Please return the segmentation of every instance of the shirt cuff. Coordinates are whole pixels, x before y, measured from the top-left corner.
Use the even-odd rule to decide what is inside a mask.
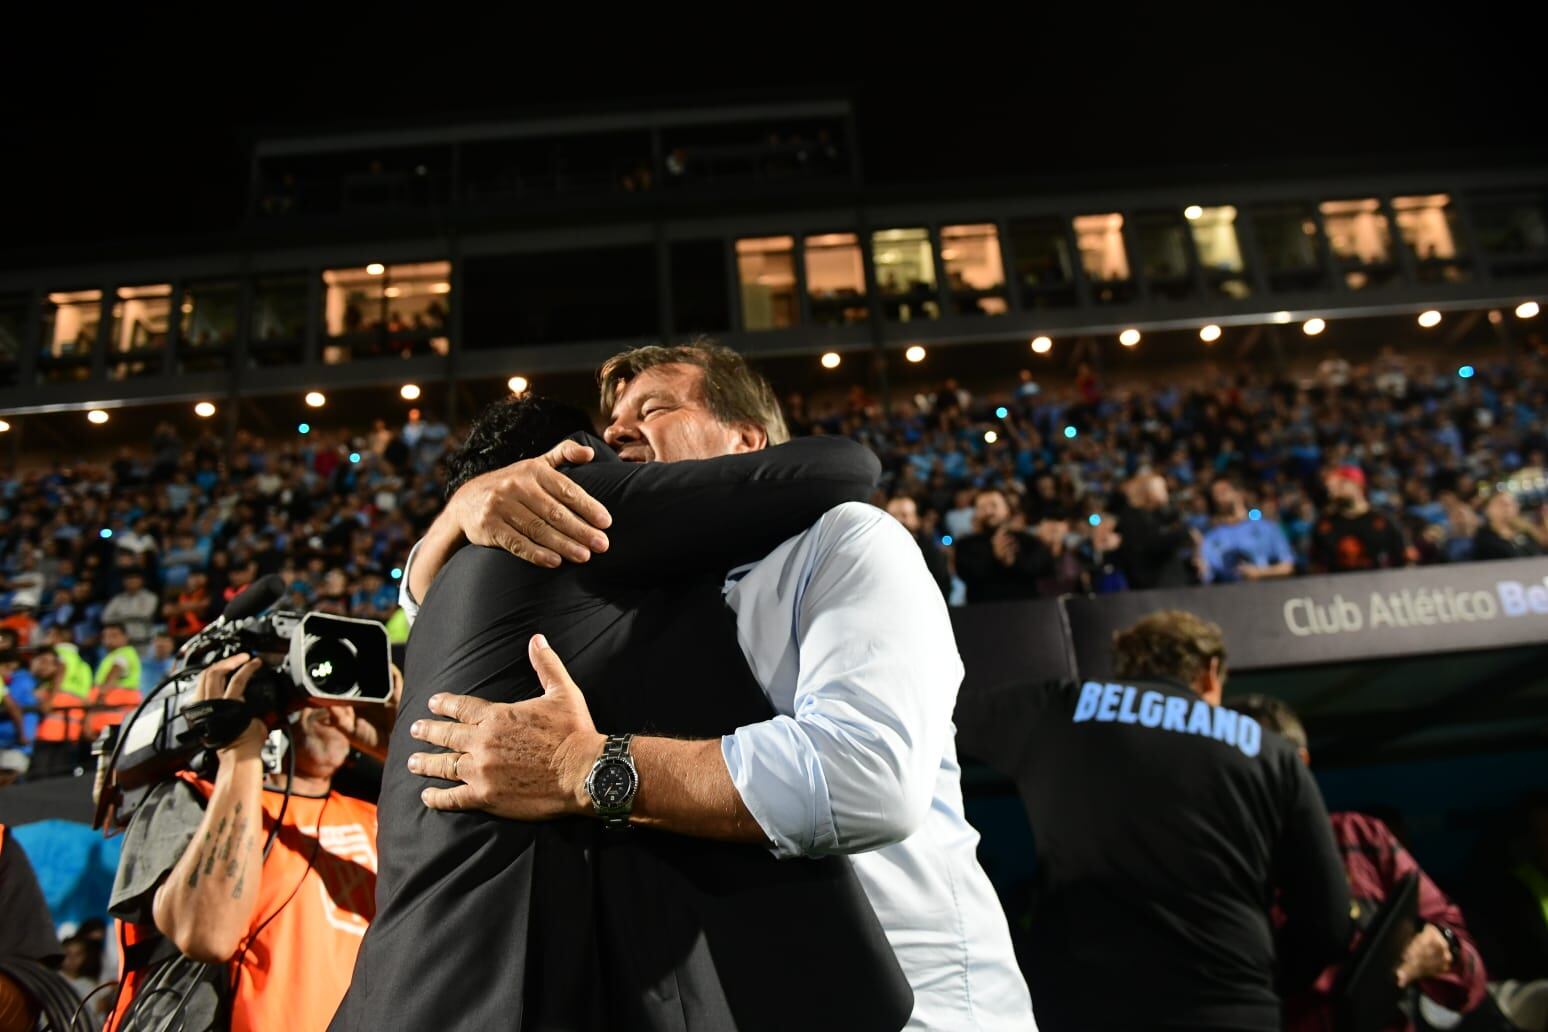
[[[404,611],[408,623],[412,626],[417,617],[420,606],[419,601],[414,598],[410,586],[410,572],[418,551],[422,543],[422,539],[415,543],[403,565],[398,600],[399,605]]]
[[[837,837],[832,818],[831,803],[825,776],[816,749],[795,719],[781,714],[770,720],[745,726],[722,738],[722,754],[740,798],[773,845],[772,853],[782,859],[825,854],[836,851]]]

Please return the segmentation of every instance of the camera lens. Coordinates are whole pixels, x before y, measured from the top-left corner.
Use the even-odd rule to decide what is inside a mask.
[[[304,672],[312,691],[325,695],[338,695],[346,693],[357,683],[358,663],[355,649],[349,641],[339,638],[318,638],[309,636],[304,655]]]

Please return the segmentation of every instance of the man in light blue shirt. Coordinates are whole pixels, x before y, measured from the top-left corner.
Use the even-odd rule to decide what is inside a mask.
[[[1248,510],[1239,488],[1225,477],[1214,481],[1210,487],[1211,502],[1218,521],[1205,532],[1201,552],[1202,561],[1201,578],[1205,583],[1229,583],[1287,576],[1294,572],[1294,553],[1284,532],[1277,521],[1254,518]]]
[[[962,672],[944,602],[908,532],[882,511],[852,502],[833,509],[760,562],[728,572],[723,593],[736,618],[738,644],[777,715],[712,741],[635,737],[629,747],[638,773],[627,819],[665,830],[770,848],[780,858],[848,854],[915,995],[909,1029],[1033,1029],[1029,995],[1014,958],[1004,914],[976,857],[977,832],[965,821],[951,719]],[[429,708],[453,720],[416,723],[413,737],[453,750],[410,757],[410,770],[462,784],[424,791],[426,804],[438,809],[472,809],[525,820],[599,812],[587,780],[605,746],[559,657],[536,638],[530,653],[545,688],[544,698],[498,705],[466,696],[436,696]],[[545,457],[478,478],[460,491],[410,559],[401,602],[410,613],[436,567],[463,541],[494,543],[551,566],[597,539],[595,515]],[[726,454],[745,445],[744,427],[730,426],[716,408],[726,385],[708,382],[705,368],[675,350],[651,349],[661,361],[609,364],[604,397],[612,421],[603,437],[627,461],[669,461]],[[771,971],[770,992],[790,992]]]

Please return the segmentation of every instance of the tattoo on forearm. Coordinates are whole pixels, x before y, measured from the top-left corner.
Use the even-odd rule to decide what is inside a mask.
[[[234,899],[241,899],[245,883],[245,875],[248,859],[249,846],[252,840],[251,833],[243,835],[236,857],[228,862],[227,871],[227,877],[236,877],[232,895]]]
[[[222,862],[225,877],[229,879],[239,874],[238,859],[245,865],[245,848],[251,837],[245,829],[243,820],[244,804],[238,801],[230,817],[222,817],[216,827],[205,832],[194,860],[187,884],[190,889],[197,888],[201,878],[207,878],[214,872],[217,862]]]

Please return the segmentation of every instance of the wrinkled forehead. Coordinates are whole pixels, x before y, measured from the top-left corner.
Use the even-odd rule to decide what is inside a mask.
[[[617,378],[614,382],[614,404],[609,417],[615,420],[621,413],[640,407],[647,399],[654,398],[675,402],[683,402],[700,398],[703,381],[703,368],[687,363],[667,363],[648,368],[631,379]]]

